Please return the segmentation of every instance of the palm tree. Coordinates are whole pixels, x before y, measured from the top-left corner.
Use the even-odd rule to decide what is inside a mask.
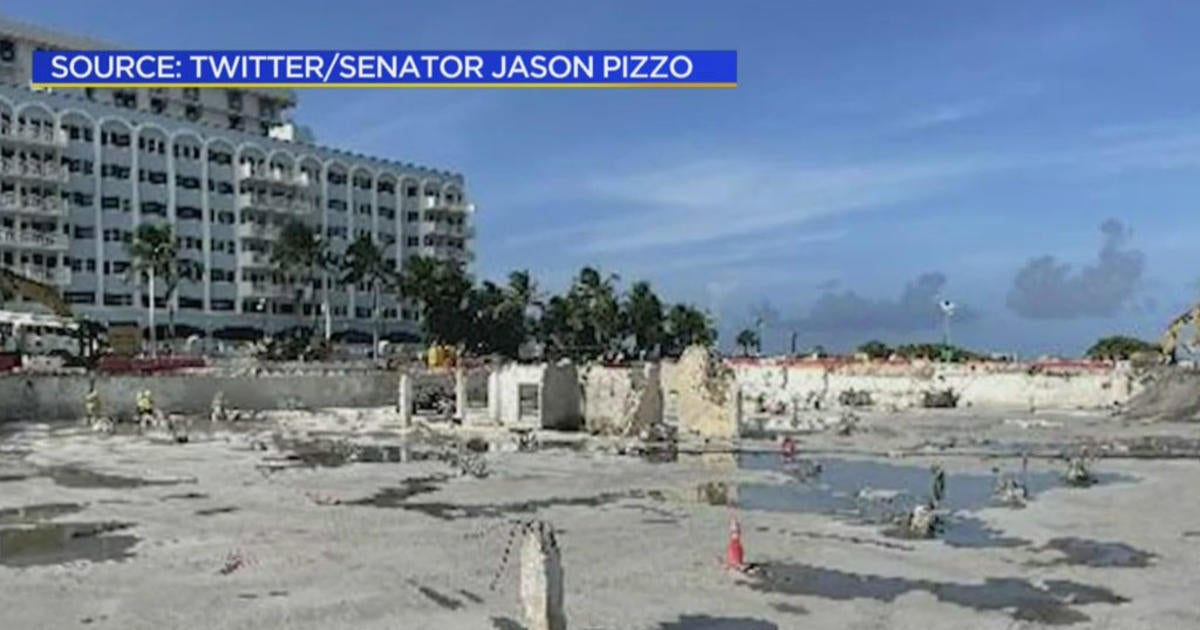
[[[327,312],[329,308],[328,300],[329,290],[325,281],[327,273],[337,269],[337,259],[329,250],[328,242],[315,233],[307,224],[299,220],[292,220],[284,225],[277,240],[272,243],[270,254],[270,262],[276,274],[286,278],[297,285],[294,292],[294,311],[298,317],[302,317],[302,304],[306,287],[310,287],[320,279],[322,283],[322,308]]]
[[[668,344],[671,348],[671,354],[677,355],[690,345],[700,345],[711,346],[716,340],[717,335],[707,314],[691,306],[684,304],[676,304],[668,311],[666,324]]]
[[[127,247],[131,262],[131,271],[140,280],[145,280],[148,286],[148,320],[150,333],[151,356],[157,356],[157,334],[155,320],[156,280],[164,281],[166,288],[165,299],[169,302],[181,279],[181,268],[178,263],[179,243],[169,225],[142,224],[137,227],[132,241]],[[173,332],[173,309],[170,324]]]
[[[743,356],[750,356],[751,350],[758,351],[760,347],[760,341],[758,333],[751,329],[747,328],[739,332],[734,342],[742,349]]]
[[[342,262],[343,276],[342,281],[348,284],[357,285],[363,283],[369,284],[372,295],[372,320],[373,330],[372,357],[378,351],[380,336],[378,312],[380,290],[395,283],[395,274],[387,264],[382,251],[369,236],[361,236],[350,245]]]
[[[663,341],[665,320],[662,302],[646,281],[637,281],[630,287],[623,308],[623,318],[630,333],[633,337],[636,348],[642,355],[649,355],[659,350]]]
[[[475,318],[472,301],[474,284],[461,262],[418,256],[407,260],[401,274],[399,285],[403,295],[418,302],[422,317],[422,327],[428,341],[432,343],[460,344],[469,339]]]

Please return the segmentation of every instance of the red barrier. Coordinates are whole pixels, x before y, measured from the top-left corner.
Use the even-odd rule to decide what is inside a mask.
[[[205,367],[206,363],[203,358],[195,357],[163,357],[155,359],[143,358],[127,358],[110,355],[101,358],[98,364],[98,371],[109,373],[139,373],[143,374],[169,372],[181,369]]]
[[[21,359],[20,355],[14,354],[0,354],[0,373],[13,371],[21,366]]]

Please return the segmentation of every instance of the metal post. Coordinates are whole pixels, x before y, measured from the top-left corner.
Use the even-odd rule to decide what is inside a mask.
[[[157,340],[155,320],[155,282],[156,276],[154,266],[150,264],[149,273],[149,309],[148,313],[150,348],[150,354],[152,358],[157,358]]]

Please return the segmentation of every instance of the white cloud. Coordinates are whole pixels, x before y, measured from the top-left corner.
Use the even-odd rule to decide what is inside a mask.
[[[585,178],[581,185],[596,199],[639,209],[634,213],[575,228],[577,249],[590,253],[618,252],[706,242],[726,238],[742,238],[796,227],[818,218],[887,206],[935,194],[993,167],[984,161],[904,162],[814,167],[795,163],[773,163],[750,158],[744,159],[712,159]],[[566,227],[553,231],[553,237],[562,237]]]

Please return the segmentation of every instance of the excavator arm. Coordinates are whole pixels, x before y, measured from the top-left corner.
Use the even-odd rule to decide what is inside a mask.
[[[1179,345],[1180,335],[1190,326],[1195,329],[1190,343],[1183,344],[1190,351],[1195,351],[1200,345],[1200,302],[1186,312],[1175,318],[1169,325],[1160,342],[1162,353],[1168,357],[1174,357]]]
[[[0,286],[12,293],[21,296],[39,303],[51,310],[57,316],[67,318],[73,318],[73,311],[56,288],[48,284],[34,280],[7,268],[0,267]]]

